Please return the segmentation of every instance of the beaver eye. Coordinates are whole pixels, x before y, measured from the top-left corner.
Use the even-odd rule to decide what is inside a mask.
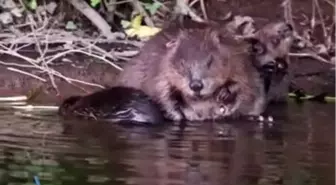
[[[259,54],[263,54],[265,52],[265,48],[264,45],[259,42],[254,44],[253,44],[251,49],[252,51],[252,53]]]
[[[184,59],[180,59],[179,64],[179,66],[184,67],[185,63],[185,60]]]
[[[213,62],[213,57],[211,55],[207,57],[206,61],[206,65],[209,69],[210,68]]]
[[[187,64],[185,59],[181,59],[179,60],[178,71],[183,74],[184,73],[186,73],[186,70],[189,68],[186,66]]]
[[[280,39],[275,37],[276,38],[272,38],[271,41],[271,43],[275,46],[279,45],[280,41]]]

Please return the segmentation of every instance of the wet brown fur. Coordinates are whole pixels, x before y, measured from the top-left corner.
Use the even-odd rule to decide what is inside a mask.
[[[227,62],[229,51],[219,43],[216,30],[204,24],[200,28],[186,29],[178,29],[178,31],[167,29],[167,32],[164,31],[159,33],[146,43],[139,55],[132,60],[124,69],[119,78],[119,85],[128,86],[141,89],[161,104],[168,117],[174,120],[181,120],[183,115],[179,106],[179,102],[174,98],[174,94],[181,94],[182,98],[193,99],[201,99],[211,97],[214,91],[223,84],[224,84],[230,72],[230,66]],[[189,87],[189,83],[193,78],[198,79],[203,81],[204,87],[199,94],[194,93]],[[213,57],[208,61],[210,53]]]
[[[206,99],[198,100],[194,100],[186,98],[189,103],[184,107],[183,112],[187,120],[221,119],[229,116],[246,115],[258,115],[264,111],[265,105],[264,93],[261,79],[258,72],[256,71],[251,62],[249,62],[249,56],[247,51],[248,47],[245,43],[239,43],[229,36],[225,36],[221,38],[227,50],[231,52],[229,56],[228,55],[227,62],[231,65],[225,83],[212,94],[212,96]],[[224,108],[224,113],[220,110]]]
[[[247,44],[239,43],[219,29],[215,26],[201,23],[189,23],[182,28],[176,24],[167,28],[149,40],[141,50],[140,54],[136,57],[125,67],[123,72],[119,75],[118,85],[129,86],[143,90],[161,104],[168,118],[175,120],[181,120],[183,117],[188,120],[196,120],[215,119],[229,115],[235,112],[239,109],[241,113],[252,113],[259,114],[263,109],[263,95],[261,90],[262,83],[259,79],[258,73],[248,60],[248,56],[244,49]],[[205,83],[204,88],[198,95],[189,89],[190,77],[193,73]],[[228,90],[238,95],[230,102],[225,101],[232,95],[229,93],[224,93]],[[223,106],[229,110],[224,113],[219,110]],[[211,54],[212,64],[207,60]]]

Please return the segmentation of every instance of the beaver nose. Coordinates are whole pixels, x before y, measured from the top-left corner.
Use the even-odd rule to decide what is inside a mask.
[[[190,89],[194,90],[192,91],[198,92],[202,90],[203,88],[203,84],[201,80],[194,80],[192,81],[191,81],[189,85]]]
[[[275,71],[277,66],[276,67],[276,62],[274,61],[268,61],[270,62],[266,62],[268,63],[262,66],[262,68],[263,68],[265,72],[274,72]]]

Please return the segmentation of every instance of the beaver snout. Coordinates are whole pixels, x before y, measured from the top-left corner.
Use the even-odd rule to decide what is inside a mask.
[[[200,80],[192,80],[189,84],[190,89],[195,92],[198,93],[203,89],[204,85],[202,81]]]
[[[266,72],[272,73],[276,71],[277,65],[276,66],[276,61],[270,61],[268,62],[264,65],[262,67],[263,71]]]
[[[276,58],[275,60],[267,62],[266,64],[262,66],[262,68],[264,72],[273,73],[286,73],[287,69],[288,69],[288,65],[285,59],[281,58]]]

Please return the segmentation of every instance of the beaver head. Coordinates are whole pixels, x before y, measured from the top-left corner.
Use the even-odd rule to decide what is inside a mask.
[[[254,64],[257,68],[261,68],[264,70],[271,72],[275,70],[283,70],[283,71],[287,70],[287,63],[286,58],[288,54],[294,39],[293,34],[293,29],[292,25],[285,22],[274,22],[267,24],[259,30],[252,36],[246,39],[251,45],[250,51]]]
[[[184,95],[190,98],[205,98],[211,96],[218,87],[224,84],[230,73],[230,65],[228,61],[230,53],[227,45],[222,42],[220,32],[210,26],[207,28],[181,29],[181,30],[175,42],[170,46],[172,51],[171,52],[166,59],[165,66],[167,72],[166,77],[170,84]]]

